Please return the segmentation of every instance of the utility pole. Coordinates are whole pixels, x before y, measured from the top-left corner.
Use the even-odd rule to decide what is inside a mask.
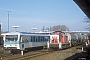
[[[8,12],[8,33],[9,31],[9,12],[12,12],[10,11],[5,11]]]

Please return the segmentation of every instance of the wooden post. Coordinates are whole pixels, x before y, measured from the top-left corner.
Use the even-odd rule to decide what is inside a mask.
[[[0,57],[1,60],[2,60],[2,57]]]
[[[88,44],[89,43],[85,42],[87,48],[88,45]]]
[[[82,47],[82,52],[83,50],[83,45]]]
[[[2,57],[0,57],[0,60],[2,60]]]

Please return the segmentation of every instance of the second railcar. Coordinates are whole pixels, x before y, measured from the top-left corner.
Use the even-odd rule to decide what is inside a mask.
[[[54,49],[58,48],[56,49],[61,49],[70,47],[70,42],[69,44],[70,40],[68,39],[70,39],[69,35],[65,33],[61,32],[55,32],[51,35],[50,36],[50,40],[47,44],[47,48],[49,49],[53,48]]]

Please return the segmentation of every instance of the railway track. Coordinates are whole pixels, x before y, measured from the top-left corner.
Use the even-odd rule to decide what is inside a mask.
[[[30,51],[30,52],[25,53],[22,57],[21,54],[9,54],[9,55],[4,55],[4,56],[3,55],[1,56],[2,57],[2,60],[30,60],[31,58],[38,57],[38,56],[42,56],[42,55],[49,54],[49,53],[58,52],[62,53],[62,52],[60,52],[60,51],[63,51],[63,50],[59,50],[59,51],[48,51],[46,50],[46,51],[43,51],[43,50]],[[72,53],[77,53],[77,50],[73,50],[73,49],[76,49],[77,47],[81,47],[81,45],[75,47],[72,47],[68,49],[65,49],[65,50],[68,50],[63,53],[69,53],[69,52],[72,52]],[[70,49],[70,50],[69,49]]]
[[[16,54],[8,56],[4,56],[3,55],[2,60],[24,60],[29,59],[35,57],[40,56],[51,53],[52,52],[47,51],[43,51],[39,50],[40,51],[34,51],[26,53],[22,56],[20,54]],[[11,59],[11,57],[12,57],[12,58]]]
[[[9,59],[12,60],[27,60],[31,58],[44,55],[50,53],[48,52],[42,52],[44,53],[40,52],[38,53],[32,54],[20,57],[17,57],[13,59]]]

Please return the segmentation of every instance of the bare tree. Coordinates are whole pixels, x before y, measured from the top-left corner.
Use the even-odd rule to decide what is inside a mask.
[[[65,25],[55,25],[57,26],[48,27],[44,30],[53,31],[69,31],[69,28]]]
[[[90,19],[87,17],[85,17],[84,19],[84,23],[85,22],[89,25],[85,28],[89,31],[90,31]]]

